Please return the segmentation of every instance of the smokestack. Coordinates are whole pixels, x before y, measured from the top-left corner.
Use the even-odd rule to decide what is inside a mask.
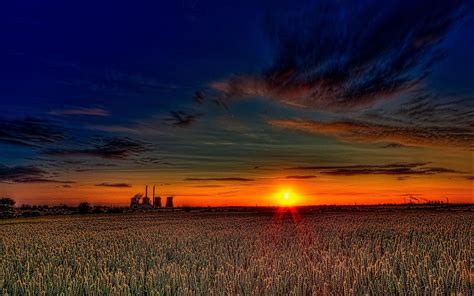
[[[146,184],[145,193],[145,197],[148,197],[147,191],[148,193],[147,189],[148,191],[148,187]]]
[[[153,194],[152,196],[154,199],[155,195],[155,185],[153,185]]]

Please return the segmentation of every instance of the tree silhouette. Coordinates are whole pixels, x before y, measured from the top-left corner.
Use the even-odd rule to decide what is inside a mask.
[[[92,206],[87,202],[81,202],[78,207],[78,209],[77,207],[79,213],[82,214],[86,214],[90,212],[92,208]]]

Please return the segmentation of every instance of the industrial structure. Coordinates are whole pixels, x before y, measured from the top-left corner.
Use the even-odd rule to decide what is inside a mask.
[[[166,200],[166,208],[173,208],[173,198],[172,196],[168,196]]]
[[[151,199],[148,195],[148,185],[146,185],[145,188],[145,195],[139,193],[131,197],[130,203],[130,207],[136,209],[141,209],[162,208],[162,200],[160,196],[155,196],[155,185],[153,185],[152,195]],[[166,199],[166,208],[172,208],[174,207],[173,202],[173,196],[168,196]]]

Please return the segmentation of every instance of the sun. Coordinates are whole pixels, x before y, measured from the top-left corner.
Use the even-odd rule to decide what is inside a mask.
[[[288,186],[282,186],[276,190],[271,196],[270,198],[272,202],[272,204],[282,207],[291,207],[296,206],[301,204],[302,200],[302,198],[300,194],[292,188]]]
[[[294,194],[290,194],[292,193],[288,191],[284,191],[282,195],[280,195],[280,200],[279,202],[281,206],[287,206],[285,207],[292,206],[293,206],[295,202],[295,199]]]

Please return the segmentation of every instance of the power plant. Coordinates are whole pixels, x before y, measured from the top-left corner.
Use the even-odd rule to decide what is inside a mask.
[[[148,185],[146,185],[145,188],[145,193],[144,197],[143,194],[139,193],[132,197],[131,198],[130,203],[130,207],[136,209],[141,209],[162,208],[162,200],[160,196],[155,196],[155,185],[153,185],[152,194],[152,198],[148,197]],[[166,203],[165,207],[168,208],[172,208],[174,207],[173,202],[173,196],[168,196],[166,199]]]

